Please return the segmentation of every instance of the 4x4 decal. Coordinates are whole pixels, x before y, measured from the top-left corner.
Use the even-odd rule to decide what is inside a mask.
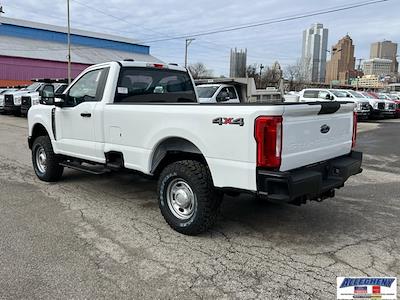
[[[223,117],[222,117],[218,117],[220,118],[215,118],[212,122],[213,124],[224,125],[235,125],[244,126],[244,119],[242,118]]]

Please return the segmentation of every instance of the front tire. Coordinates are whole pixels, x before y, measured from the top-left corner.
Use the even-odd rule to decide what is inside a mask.
[[[197,161],[189,160],[185,160],[172,163],[165,168],[162,172],[159,179],[158,184],[159,206],[162,214],[168,224],[175,230],[183,234],[190,235],[196,235],[207,231],[215,222],[223,194],[217,192],[213,185],[211,175],[207,167],[203,164]]]
[[[41,136],[36,138],[33,144],[32,149],[32,161],[35,173],[40,180],[48,182],[53,182],[58,181],[61,177],[63,173],[63,167],[59,165],[59,160],[57,156],[54,152],[51,143],[49,136]]]

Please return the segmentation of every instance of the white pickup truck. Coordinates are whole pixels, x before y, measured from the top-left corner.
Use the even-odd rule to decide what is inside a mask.
[[[203,84],[197,86],[197,92],[199,99],[199,103],[240,103],[238,93],[236,89],[233,85],[223,84]]]
[[[303,89],[299,94],[299,102],[320,101],[350,101],[355,103],[355,110],[359,119],[368,119],[370,112],[370,107],[368,99],[354,97],[349,91],[345,90],[333,89],[329,89],[312,88],[308,89]]]
[[[4,112],[14,114],[15,116],[19,116],[21,115],[21,111],[22,97],[38,91],[41,89],[44,84],[44,83],[39,82],[35,82],[33,83],[27,87],[16,91],[8,92],[4,94]]]
[[[246,192],[276,201],[300,204],[310,200],[320,200],[334,196],[334,190],[343,186],[348,177],[361,172],[362,153],[354,151],[357,124],[352,102],[324,102],[280,104],[199,104],[192,78],[185,68],[173,65],[126,61],[101,64],[90,67],[77,77],[60,98],[55,98],[53,85],[46,85],[41,93],[43,104],[32,106],[28,113],[29,129],[28,143],[32,153],[33,168],[37,176],[44,181],[58,181],[67,167],[96,174],[124,168],[138,171],[158,178],[157,190],[161,212],[170,226],[179,232],[192,235],[205,231],[213,224],[224,193],[236,194]]]

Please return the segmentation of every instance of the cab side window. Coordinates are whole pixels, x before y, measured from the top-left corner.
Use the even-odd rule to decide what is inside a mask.
[[[326,91],[320,91],[318,97],[320,99],[326,100],[330,100],[330,93]]]
[[[104,69],[94,70],[89,72],[84,75],[69,89],[68,94],[65,105],[71,107],[79,105],[80,103],[92,101],[101,101],[102,96],[104,91],[105,80],[107,76],[108,72],[108,68]]]
[[[231,87],[228,87],[228,92],[230,99],[236,99],[238,98],[236,93],[235,88]]]
[[[216,97],[217,101],[218,102],[222,102],[227,101],[231,99],[232,99],[231,94],[229,92],[228,88],[226,87],[222,88],[221,90]],[[228,96],[229,98],[229,99],[227,98]]]

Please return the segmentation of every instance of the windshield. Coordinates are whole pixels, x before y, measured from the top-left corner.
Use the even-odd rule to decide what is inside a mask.
[[[348,91],[350,94],[357,98],[364,98],[364,97],[361,93],[354,91]]]
[[[370,99],[374,99],[376,98],[366,92],[361,93],[367,98]]]
[[[348,97],[348,94],[346,92],[342,91],[333,90],[332,92],[336,97],[343,98]]]
[[[16,89],[7,89],[0,92],[0,96],[1,94],[5,94],[10,93],[16,91]]]
[[[213,97],[214,94],[218,88],[218,86],[199,86],[197,87],[198,97],[201,98],[209,98]]]
[[[36,82],[32,84],[31,85],[24,89],[21,90],[36,91],[41,85],[41,83],[37,82]]]
[[[67,87],[67,85],[62,85],[58,87],[55,92],[57,94],[62,94],[65,90]]]

